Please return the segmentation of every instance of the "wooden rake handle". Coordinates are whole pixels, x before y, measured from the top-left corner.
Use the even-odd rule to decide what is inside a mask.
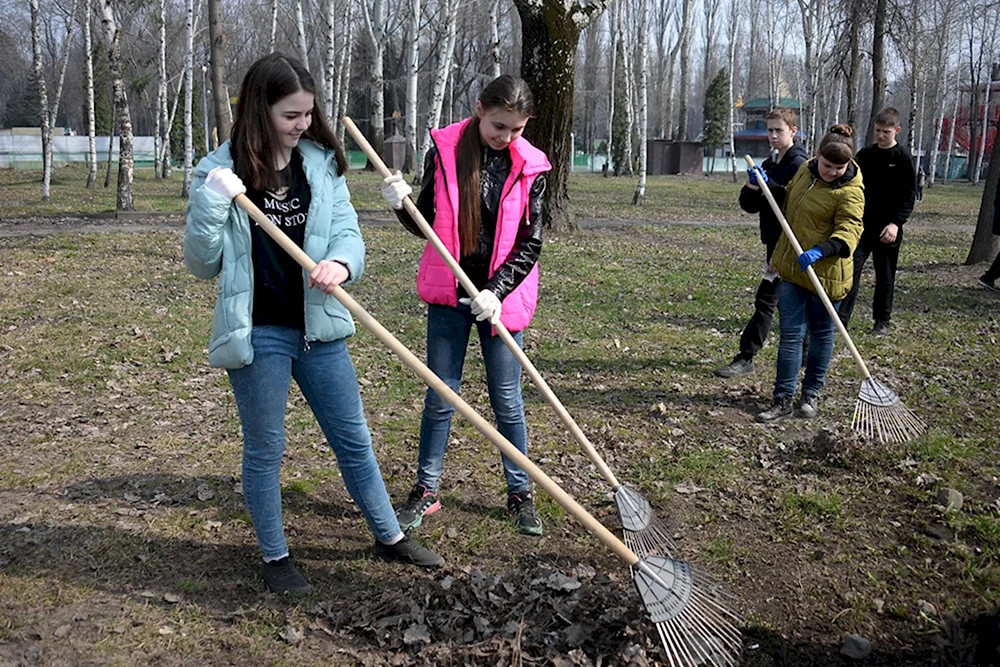
[[[498,321],[493,327],[499,336],[510,350],[539,390],[550,404],[561,420],[614,490],[621,486],[614,474],[589,440],[503,324]],[[410,197],[405,197],[403,203],[406,210],[416,223],[426,239],[430,242],[458,280],[467,294],[474,298],[478,295],[479,291],[423,216]],[[365,153],[371,163],[384,178],[393,175],[351,119],[345,116],[343,122],[347,130],[358,145]]]
[[[369,330],[428,385],[469,421],[505,455],[523,470],[568,512],[626,563],[632,567],[640,561],[639,557],[580,505],[543,471],[533,463],[399,341],[345,291],[337,285],[331,293],[363,326]],[[278,228],[245,195],[239,194],[234,200],[260,227],[299,263],[302,268],[311,273],[316,264],[308,255]]]
[[[806,270],[808,276],[817,293],[831,317],[838,331],[845,341],[860,371],[865,379],[870,379],[871,375],[859,352],[821,283],[812,266],[808,266]],[[796,257],[804,252],[794,233],[769,189],[762,178],[757,178],[757,184],[763,193],[789,241],[796,253]],[[746,155],[745,159],[749,169],[759,169],[755,164],[751,156]]]

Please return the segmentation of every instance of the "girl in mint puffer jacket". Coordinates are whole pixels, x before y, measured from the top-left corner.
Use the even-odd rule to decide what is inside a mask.
[[[291,378],[295,379],[335,453],[344,482],[376,538],[375,551],[380,557],[433,568],[444,560],[401,533],[373,451],[353,365],[344,339],[355,332],[349,312],[330,294],[335,287],[359,278],[364,268],[364,247],[343,174],[347,167],[344,151],[325,121],[316,102],[314,81],[301,62],[275,53],[255,62],[244,77],[231,140],[203,159],[195,171],[187,213],[184,255],[189,270],[200,279],[220,278],[209,351],[209,364],[227,369],[240,415],[243,435],[242,487],[264,560],[260,573],[273,592],[303,595],[312,589],[292,562],[284,536],[280,486],[280,468],[285,446],[284,421]],[[232,201],[242,192],[318,264],[309,275]]]

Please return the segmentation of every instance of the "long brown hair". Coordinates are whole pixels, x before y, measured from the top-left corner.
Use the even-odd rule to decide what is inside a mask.
[[[818,153],[833,164],[842,165],[847,163],[853,158],[854,152],[853,129],[849,125],[839,124],[832,126],[819,144]]]
[[[470,254],[477,248],[481,224],[480,173],[482,162],[482,146],[479,132],[480,120],[478,112],[467,125],[458,142],[456,155],[459,195],[459,236],[462,256]],[[480,94],[479,101],[484,111],[499,108],[527,117],[534,116],[533,97],[528,86],[522,79],[508,75],[502,75],[488,84]]]
[[[270,107],[285,97],[301,90],[316,95],[316,86],[312,76],[299,60],[275,52],[257,60],[248,70],[243,80],[233,126],[231,146],[236,174],[255,190],[277,190],[283,185],[272,161],[280,143],[269,116]],[[314,96],[311,124],[303,136],[334,151],[338,175],[342,175],[348,167],[343,148],[326,121]]]

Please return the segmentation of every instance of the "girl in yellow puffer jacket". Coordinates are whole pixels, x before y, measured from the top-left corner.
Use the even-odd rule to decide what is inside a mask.
[[[782,280],[779,289],[780,341],[772,406],[756,416],[759,422],[771,422],[791,415],[802,359],[803,340],[808,330],[811,342],[806,360],[799,410],[800,417],[811,418],[818,413],[818,399],[832,355],[835,325],[808,277],[806,270],[811,265],[836,309],[850,290],[853,278],[852,256],[863,230],[864,190],[861,172],[854,160],[853,129],[845,125],[834,125],[819,144],[816,157],[801,166],[784,192],[776,190],[776,198],[784,197],[783,212],[801,246],[810,249],[797,256],[786,236],[779,241],[772,258],[772,268],[778,272]]]

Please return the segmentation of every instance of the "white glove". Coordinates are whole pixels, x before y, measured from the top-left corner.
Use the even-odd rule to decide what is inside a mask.
[[[490,323],[495,325],[500,321],[501,309],[501,302],[497,296],[490,290],[483,290],[474,298],[465,298],[459,299],[459,303],[470,306],[472,314],[476,316],[477,321],[489,319]]]
[[[384,179],[382,183],[381,190],[383,196],[385,200],[393,209],[398,210],[403,209],[403,202],[404,198],[412,194],[412,188],[405,181],[401,173],[398,170],[396,173]]]
[[[246,188],[240,178],[230,168],[216,167],[207,174],[204,185],[215,192],[228,199],[234,199],[237,195],[246,193]]]

